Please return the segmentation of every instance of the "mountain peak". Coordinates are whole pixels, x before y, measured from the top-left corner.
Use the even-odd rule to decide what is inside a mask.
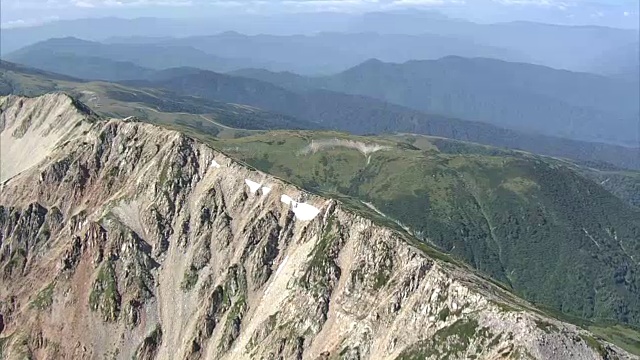
[[[31,150],[32,162],[5,182],[0,197],[0,232],[7,235],[1,243],[2,289],[13,294],[12,307],[1,306],[3,322],[3,354],[11,358],[23,353],[54,354],[68,359],[81,349],[85,357],[100,358],[116,352],[124,358],[193,358],[248,359],[274,355],[284,358],[325,358],[335,355],[364,359],[409,358],[455,354],[459,358],[492,358],[525,353],[543,359],[598,359],[604,357],[633,358],[618,348],[596,339],[589,332],[532,311],[531,306],[405,234],[358,215],[340,202],[314,195],[267,174],[251,169],[210,147],[177,132],[142,123],[115,120],[94,123],[65,121],[67,111],[76,112],[70,97],[54,94],[36,98],[2,97],[3,146],[6,139],[27,144],[44,141],[46,146]],[[2,164],[15,162],[15,154],[2,151]],[[63,131],[45,126],[62,122],[72,124]],[[29,127],[16,133],[28,117]]]
[[[18,174],[43,160],[49,152],[67,138],[74,129],[81,128],[88,128],[90,123],[96,120],[97,115],[83,103],[64,93],[52,93],[32,98],[28,98],[12,95],[0,98],[0,108],[2,115],[2,133],[0,139],[3,157],[0,167],[0,183]]]

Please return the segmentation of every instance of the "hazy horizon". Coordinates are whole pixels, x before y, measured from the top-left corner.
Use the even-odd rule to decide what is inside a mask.
[[[477,0],[473,1],[455,0],[318,0],[244,1],[227,0],[207,2],[195,0],[66,0],[4,0],[1,6],[0,25],[4,30],[36,26],[57,21],[112,17],[124,19],[146,18],[214,20],[231,25],[235,22],[270,21],[278,31],[277,21],[292,21],[290,33],[300,33],[309,32],[302,26],[298,31],[292,17],[300,17],[311,26],[336,26],[338,30],[351,20],[369,12],[403,12],[420,10],[480,23],[527,21],[564,25],[590,25],[632,29],[639,29],[639,0],[575,0],[571,1],[549,0]]]

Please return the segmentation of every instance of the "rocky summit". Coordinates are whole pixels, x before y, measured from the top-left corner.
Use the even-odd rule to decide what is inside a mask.
[[[179,132],[130,120],[104,119],[65,94],[50,94],[35,98],[11,96],[0,98],[1,159],[0,228],[0,358],[14,359],[410,359],[632,359],[638,358],[574,325],[555,320],[466,267],[416,241],[409,235],[380,225],[334,200],[322,198],[251,168]]]

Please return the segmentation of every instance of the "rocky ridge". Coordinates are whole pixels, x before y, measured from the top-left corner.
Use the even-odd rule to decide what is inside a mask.
[[[100,119],[65,94],[52,94],[30,99],[12,96],[0,98],[1,159],[0,228],[0,358],[229,359],[497,359],[633,359],[637,358],[573,325],[551,319],[505,291],[398,232],[379,225],[350,211],[334,200],[321,198],[246,166],[182,134],[139,122]]]

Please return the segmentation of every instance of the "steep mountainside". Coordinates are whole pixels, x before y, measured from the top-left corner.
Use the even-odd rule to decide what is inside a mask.
[[[344,208],[338,201],[324,199],[245,166],[186,136],[145,124],[96,118],[66,96],[53,94],[33,99],[6,97],[1,99],[2,142],[11,141],[11,152],[2,151],[3,182],[0,197],[0,320],[0,356],[16,358],[219,359],[387,359],[442,358],[585,359],[636,358],[576,327],[543,316],[509,294],[414,241],[408,235],[384,228]],[[32,150],[32,163],[18,162],[13,153]],[[30,141],[43,138],[51,146],[35,153]]]
[[[493,148],[465,151],[456,150],[444,143],[416,136],[406,138],[407,142],[384,141],[327,133],[287,132],[216,141],[222,149],[256,167],[304,187],[335,196],[346,196],[357,202],[364,202],[414,232],[416,236],[499,280],[527,299],[572,316],[600,321],[613,320],[640,327],[640,210],[624,203],[600,186],[558,162],[524,153],[503,151]]]
[[[244,76],[256,76],[263,80],[272,81],[279,85],[323,89],[370,97],[419,110],[457,118],[480,121],[502,127],[579,140],[604,142],[632,146],[638,146],[637,129],[639,109],[638,99],[640,95],[638,77],[618,80],[592,74],[563,71],[535,65],[477,58],[448,57],[432,61],[410,61],[402,64],[386,63],[376,60],[371,60],[337,75],[317,78],[302,78],[286,74],[270,74],[263,71],[247,71]]]

